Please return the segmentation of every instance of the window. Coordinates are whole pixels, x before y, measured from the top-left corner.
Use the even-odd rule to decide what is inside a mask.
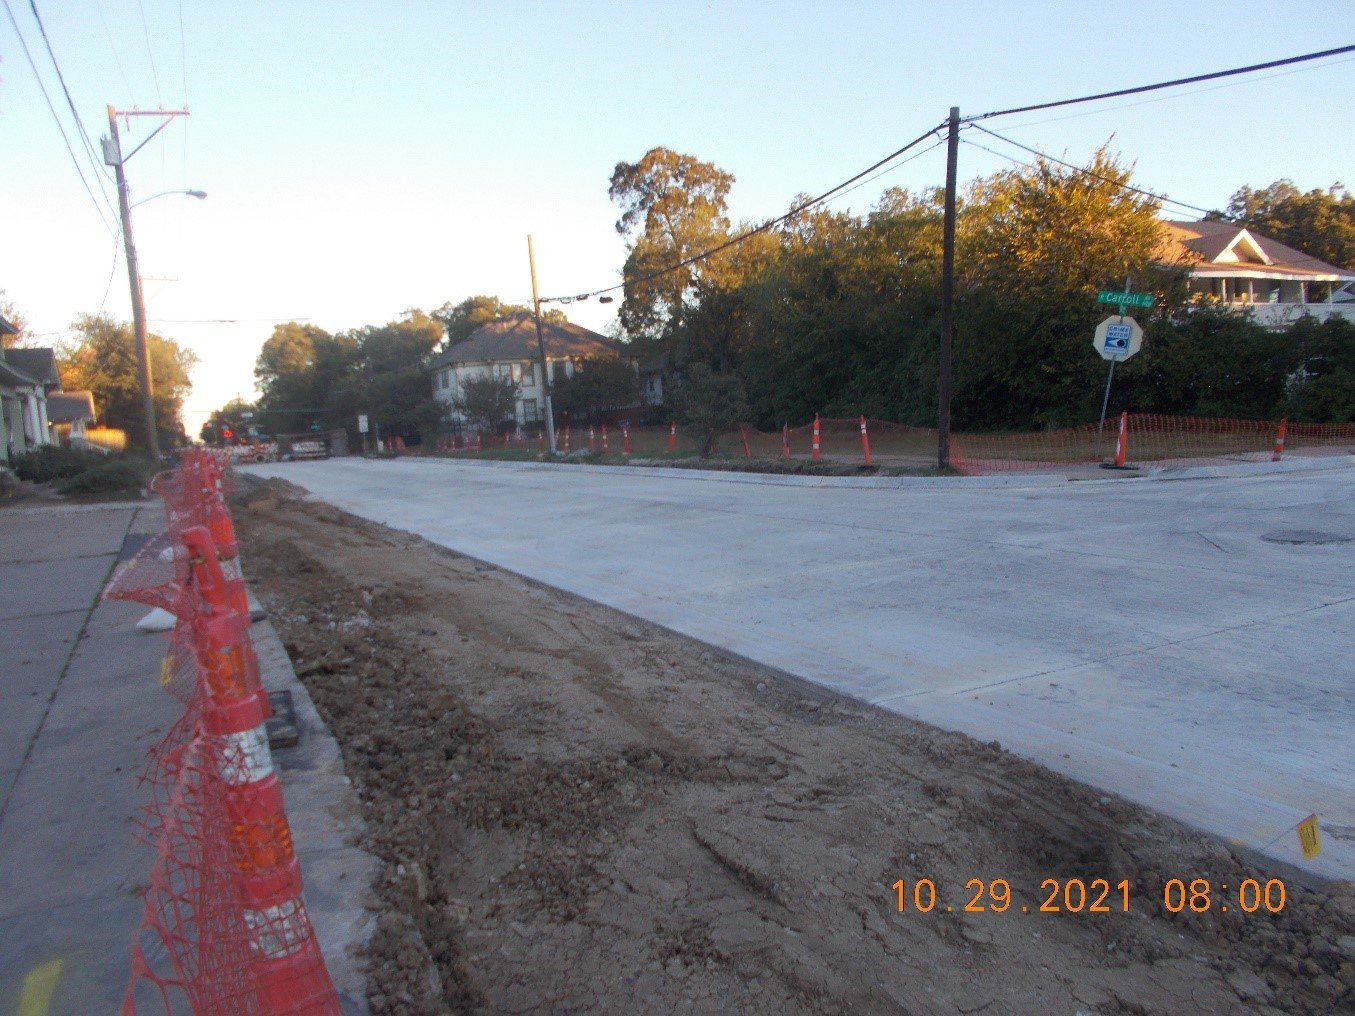
[[[510,376],[510,365],[499,363],[494,365],[493,373],[496,380],[501,381],[507,380]]]
[[[567,367],[567,361],[561,360],[551,361],[551,376],[554,383],[562,380],[568,376]]]
[[[538,409],[536,400],[532,399],[530,400],[523,400],[521,404],[522,412],[522,416],[524,423],[529,423],[536,422],[538,418]]]
[[[523,364],[519,362],[515,362],[510,365],[510,376],[513,383],[521,384],[523,380]]]

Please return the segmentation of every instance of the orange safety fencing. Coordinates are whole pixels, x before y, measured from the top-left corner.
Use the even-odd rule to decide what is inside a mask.
[[[1124,448],[1118,448],[1121,417],[1111,417],[1099,432],[1096,424],[1027,432],[952,433],[950,446],[953,469],[967,475],[1088,468],[1115,461],[1123,449],[1128,463],[1172,467],[1228,461],[1260,461],[1284,454],[1317,455],[1342,451],[1355,444],[1355,424],[1312,424],[1146,414],[1124,414]],[[762,431],[748,424],[719,435],[714,453],[726,457],[812,459],[880,468],[927,469],[937,461],[937,430],[860,417],[824,418],[778,431]],[[685,428],[669,424],[638,427],[605,426],[563,427],[556,430],[557,449],[560,454],[590,454],[652,459],[693,457],[701,453],[701,437]],[[473,454],[507,448],[538,454],[545,451],[545,435],[470,433],[437,441],[436,452]]]
[[[156,1011],[169,1013],[337,1016],[341,1010],[301,896],[301,877],[264,726],[270,710],[249,633],[250,619],[233,526],[220,489],[227,456],[190,448],[178,469],[157,476],[152,486],[165,502],[169,531],[149,543],[116,574],[105,595],[161,607],[176,615],[160,683],[184,704],[184,713],[150,754],[142,780],[151,797],[139,821],[139,837],[155,852],[148,886],[143,892],[144,915],[132,943],[132,975],[124,998],[123,1014]]]
[[[1355,424],[1314,424],[1125,413],[1125,464],[1171,468],[1225,462],[1277,460],[1277,443],[1283,427],[1287,443],[1282,446],[1285,453],[1311,456],[1338,453],[1355,447]],[[955,434],[951,440],[951,458],[956,470],[967,475],[1093,467],[1116,458],[1120,419],[1108,418],[1100,435],[1096,424],[1028,433]]]

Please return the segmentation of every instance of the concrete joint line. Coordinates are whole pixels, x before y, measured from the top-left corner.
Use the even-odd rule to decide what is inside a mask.
[[[58,677],[44,707],[42,717],[29,741],[17,770],[20,775],[28,762],[43,731],[56,697],[60,691],[75,654],[84,638],[90,619],[102,600],[102,593],[116,565],[118,555],[113,553],[108,567],[100,584],[100,592],[87,610]],[[17,774],[0,805],[0,824],[1,826],[19,783],[19,778]],[[129,516],[122,538],[125,540],[141,510],[139,505],[137,510]],[[78,613],[77,609],[60,613]]]

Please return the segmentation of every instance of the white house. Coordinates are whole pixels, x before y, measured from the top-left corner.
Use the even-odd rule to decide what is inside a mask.
[[[54,352],[50,349],[4,349],[0,345],[0,465],[6,465],[32,449],[51,443],[47,413],[47,393],[60,385]],[[0,317],[0,334],[17,334],[17,328]]]
[[[1257,322],[1274,327],[1286,325],[1307,314],[1321,318],[1339,314],[1355,321],[1355,304],[1344,302],[1337,290],[1355,280],[1355,272],[1331,265],[1236,224],[1219,221],[1164,221],[1164,236],[1161,252],[1163,262],[1190,264],[1190,290],[1201,299],[1215,301],[1234,308],[1250,311]],[[1323,290],[1324,300],[1314,301],[1310,298],[1317,289]]]
[[[490,376],[508,379],[519,385],[519,395],[514,417],[519,426],[544,420],[545,411],[539,352],[534,320],[532,314],[519,314],[483,325],[462,342],[443,351],[429,364],[435,398],[449,406],[451,419],[458,420],[459,415],[455,408],[462,385],[468,378]],[[542,335],[552,381],[572,376],[579,361],[594,356],[616,356],[629,357],[623,345],[600,334],[572,323],[560,324],[542,320]]]

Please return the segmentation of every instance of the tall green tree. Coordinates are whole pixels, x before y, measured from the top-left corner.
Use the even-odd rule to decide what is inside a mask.
[[[609,196],[622,208],[615,228],[627,241],[628,253],[623,269],[625,295],[619,318],[632,337],[656,338],[680,325],[685,300],[694,285],[710,268],[705,262],[667,272],[685,259],[714,246],[727,237],[726,199],[735,177],[712,164],[664,147],[653,148],[635,163],[618,162],[610,181]]]
[[[256,359],[255,376],[260,392],[259,409],[269,430],[275,432],[296,432],[333,423],[334,393],[359,363],[358,339],[349,334],[334,335],[314,325],[289,322],[277,325]]]
[[[351,429],[359,413],[366,413],[381,429],[383,435],[399,435],[408,440],[435,430],[445,413],[444,405],[434,398],[427,368],[430,355],[441,341],[444,331],[441,321],[417,309],[411,309],[399,318],[380,326],[369,326],[351,331],[340,337],[353,343],[356,351],[351,367],[329,393],[328,404],[334,411],[336,421]]]
[[[125,430],[130,444],[140,445],[146,432],[134,331],[129,324],[118,322],[105,315],[81,315],[73,324],[74,340],[59,359],[63,385],[71,391],[91,390],[102,425]],[[148,335],[148,348],[153,381],[153,401],[158,439],[162,448],[174,447],[183,440],[182,412],[184,400],[192,385],[189,374],[198,361],[196,355],[173,340],[154,334]]]
[[[631,363],[616,356],[597,356],[585,357],[575,364],[574,374],[552,383],[552,402],[554,411],[568,413],[570,419],[580,424],[596,422],[600,414],[610,410],[632,405],[639,401],[639,380]]]
[[[1264,188],[1256,189],[1244,186],[1234,193],[1227,208],[1228,216],[1289,246],[1341,268],[1355,269],[1355,197],[1339,182],[1324,190],[1318,189],[1302,192],[1289,179],[1281,179]]]

